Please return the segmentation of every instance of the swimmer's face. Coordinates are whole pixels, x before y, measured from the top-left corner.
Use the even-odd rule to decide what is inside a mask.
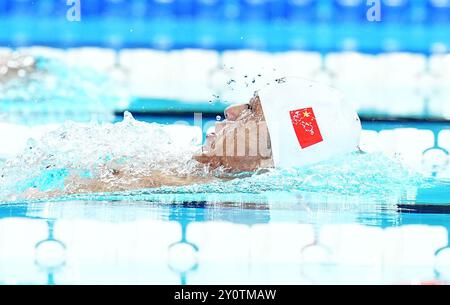
[[[267,125],[264,116],[262,107],[258,95],[250,100],[248,104],[235,105],[228,107],[224,112],[226,120],[221,122],[216,122],[215,131],[207,135],[206,143],[202,148],[201,154],[194,157],[197,161],[205,164],[209,164],[213,169],[221,166],[231,172],[252,171],[262,168],[273,167],[272,153],[270,145],[270,140]]]

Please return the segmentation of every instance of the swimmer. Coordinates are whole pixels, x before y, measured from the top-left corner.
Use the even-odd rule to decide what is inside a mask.
[[[188,175],[169,175],[159,170],[143,175],[127,168],[122,168],[116,164],[112,166],[104,165],[102,178],[83,178],[79,176],[70,176],[65,179],[63,191],[42,192],[32,189],[27,192],[27,197],[59,196],[65,194],[97,193],[154,188],[164,186],[179,186],[204,183],[220,180],[235,179],[239,173],[259,173],[271,168],[304,166],[329,159],[339,154],[359,151],[359,140],[361,125],[357,113],[342,101],[340,94],[332,88],[298,78],[285,78],[255,93],[248,103],[228,107],[224,113],[226,121],[216,123],[214,132],[207,135],[206,141],[197,154],[192,157],[196,162],[196,168]]]
[[[259,172],[274,167],[269,140],[256,134],[269,134],[259,97],[255,96],[246,104],[229,106],[224,113],[226,120],[222,122],[216,122],[215,132],[208,134],[206,142],[197,154],[193,154],[193,159],[197,161],[197,165],[189,175],[169,175],[160,171],[153,171],[149,174],[138,173],[122,167],[113,161],[101,166],[101,178],[84,178],[78,175],[71,175],[64,180],[64,190],[54,190],[42,192],[33,188],[28,189],[25,195],[26,198],[42,198],[55,197],[68,194],[99,193],[145,189],[166,186],[181,186],[193,184],[201,184],[221,180],[228,180],[233,179],[233,174]],[[242,155],[226,154],[226,142],[238,145],[244,144],[247,152]],[[248,153],[252,148],[259,146],[265,146],[264,155],[258,152],[252,155]],[[214,169],[222,169],[221,174],[214,173]],[[260,143],[260,139],[264,139],[264,144]],[[248,129],[247,133],[241,131]]]

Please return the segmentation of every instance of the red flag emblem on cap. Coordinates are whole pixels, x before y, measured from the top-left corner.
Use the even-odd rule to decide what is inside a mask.
[[[323,140],[317,121],[312,108],[306,108],[290,111],[290,115],[296,135],[300,145],[303,149],[316,144],[322,142]]]

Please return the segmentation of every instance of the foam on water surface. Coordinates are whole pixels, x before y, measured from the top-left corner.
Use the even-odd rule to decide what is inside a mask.
[[[130,113],[126,113],[123,121],[115,124],[106,124],[92,123],[86,124],[67,122],[60,127],[46,134],[39,139],[29,139],[25,150],[20,154],[4,163],[1,175],[3,189],[11,189],[15,191],[22,191],[28,188],[36,188],[42,191],[49,191],[53,189],[64,189],[64,179],[71,175],[76,175],[87,178],[95,177],[100,179],[105,178],[114,170],[129,171],[136,175],[148,175],[154,171],[158,171],[168,175],[183,175],[191,172],[194,162],[192,156],[202,135],[187,126],[182,133],[178,133],[181,126],[168,126],[144,123],[134,120]]]

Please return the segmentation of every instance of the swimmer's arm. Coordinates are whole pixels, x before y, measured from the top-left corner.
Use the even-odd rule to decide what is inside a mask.
[[[151,175],[142,175],[142,176],[121,172],[116,172],[113,177],[109,177],[106,179],[72,177],[66,179],[67,190],[72,194],[81,193],[96,193],[111,192],[135,190],[152,188],[156,188],[164,186],[182,186],[194,184],[201,184],[210,182],[214,180],[214,177],[181,176],[169,175],[155,170]]]
[[[126,191],[155,188],[165,186],[184,186],[194,184],[202,184],[214,181],[216,178],[209,176],[180,176],[170,175],[157,171],[154,172],[150,175],[138,175],[116,170],[109,176],[105,178],[88,178],[77,175],[72,175],[66,178],[64,182],[64,188],[55,190],[46,191],[42,191],[32,188],[28,189],[25,193],[21,194],[20,198],[25,199],[40,199],[53,198],[67,195],[84,194],[104,193]]]

